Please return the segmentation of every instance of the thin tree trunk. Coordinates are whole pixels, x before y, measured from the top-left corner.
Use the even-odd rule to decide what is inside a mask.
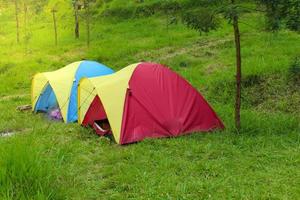
[[[29,34],[27,34],[27,10],[28,12],[26,1],[23,2],[24,10],[24,34],[25,38],[24,36],[25,48],[25,52],[27,55],[28,49],[28,45],[30,38]]]
[[[28,11],[26,2],[24,2],[24,25],[25,35],[27,35],[27,11]]]
[[[233,24],[235,41],[236,51],[236,90],[235,109],[235,125],[237,130],[239,131],[241,127],[240,117],[241,101],[241,79],[242,75],[241,68],[242,63],[241,58],[241,48],[240,39],[239,20],[238,15],[235,14],[233,17]],[[232,0],[233,5],[235,3],[234,0]]]
[[[77,38],[78,40],[79,36],[79,23],[78,8],[78,1],[76,0],[74,4],[74,8],[75,20],[75,38]]]
[[[19,36],[19,24],[18,9],[18,0],[16,0],[14,1],[15,5],[15,11],[16,25],[16,29],[17,39],[17,43],[21,42],[20,41]]]
[[[57,28],[56,17],[55,13],[58,12],[54,9],[52,9],[53,20],[54,26],[54,32],[55,36],[54,34],[55,40],[55,44],[57,47]]]
[[[167,16],[166,23],[166,30],[168,38],[168,40],[169,46],[171,42],[170,41],[169,29],[170,21],[170,14],[167,10],[166,15],[167,13],[166,18]]]
[[[89,4],[89,0],[86,0],[85,7],[86,5],[86,20],[87,36],[87,45],[89,48],[90,44],[90,11]]]

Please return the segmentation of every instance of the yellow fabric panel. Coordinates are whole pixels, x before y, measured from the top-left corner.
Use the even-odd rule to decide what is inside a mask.
[[[40,95],[47,84],[48,83],[50,84],[56,96],[59,106],[61,110],[62,116],[65,121],[67,120],[67,115],[69,104],[69,99],[75,75],[76,72],[81,62],[80,60],[79,62],[75,62],[66,66],[66,67],[60,69],[52,72],[39,73],[34,76],[32,81],[31,92],[32,110],[34,110],[35,106]]]
[[[32,110],[33,112],[36,105],[36,104],[41,93],[44,89],[47,84],[48,80],[47,79],[44,75],[43,73],[39,73],[35,75],[34,76],[32,80],[31,89],[31,98]]]
[[[78,123],[80,124],[83,122],[85,114],[86,114],[94,98],[97,94],[97,91],[94,86],[90,81],[88,78],[84,78],[79,82],[78,91]]]
[[[43,73],[44,75],[48,80],[56,96],[62,115],[63,118],[66,123],[67,119],[67,113],[69,105],[69,99],[72,86],[74,80],[75,74],[81,62],[80,60],[79,62],[75,62],[66,66],[66,67],[60,69],[53,72],[49,72]]]
[[[111,75],[104,76],[96,78],[89,79],[96,88],[98,95],[100,98],[103,105],[109,121],[114,137],[117,143],[120,143],[120,138],[122,122],[123,112],[126,92],[128,87],[128,83],[134,70],[138,64],[133,64]]]

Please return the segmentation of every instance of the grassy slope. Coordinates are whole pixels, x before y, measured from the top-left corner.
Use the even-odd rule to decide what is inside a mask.
[[[263,19],[255,14],[247,15],[243,20],[252,26],[241,24],[244,66],[243,71],[246,77],[257,75],[264,80],[251,85],[244,90],[245,103],[242,111],[243,129],[241,134],[236,135],[232,127],[233,109],[234,49],[232,41],[231,27],[225,24],[221,30],[201,36],[180,24],[171,26],[167,35],[164,18],[159,16],[123,21],[99,21],[93,26],[92,35],[93,40],[90,49],[85,47],[83,30],[81,40],[74,41],[71,28],[72,18],[59,13],[59,46],[55,47],[53,43],[51,17],[48,13],[43,14],[43,20],[31,18],[30,28],[32,36],[27,44],[15,45],[15,32],[12,13],[0,14],[0,131],[24,130],[11,139],[0,139],[0,152],[7,152],[0,155],[0,182],[3,186],[0,195],[10,197],[4,193],[10,189],[15,198],[47,198],[59,199],[67,196],[72,199],[174,199],[221,198],[264,199],[268,198],[281,199],[297,199],[300,195],[299,117],[299,92],[291,90],[289,81],[286,77],[290,60],[300,52],[300,36],[294,33],[283,31],[275,35],[261,31]],[[54,123],[46,130],[49,122],[41,116],[37,116],[30,113],[21,113],[14,111],[17,105],[29,103],[30,79],[35,72],[57,69],[71,62],[83,58],[97,60],[118,69],[141,60],[155,61],[167,64],[186,78],[205,95],[225,122],[228,130],[211,134],[198,134],[172,139],[149,140],[136,144],[122,147],[109,143],[106,139],[97,137],[89,131],[74,124],[68,125]],[[39,190],[35,186],[28,189],[25,185],[41,185]],[[180,67],[183,63],[187,64],[188,68]],[[46,181],[40,177],[47,177]],[[39,168],[41,172],[35,173]]]

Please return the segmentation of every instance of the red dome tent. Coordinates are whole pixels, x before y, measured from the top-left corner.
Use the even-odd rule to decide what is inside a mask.
[[[197,90],[192,87],[187,81],[166,67],[159,64],[151,63],[139,63],[127,67],[114,74],[97,78],[83,79],[78,87],[79,93],[78,99],[82,104],[86,100],[88,105],[79,107],[79,123],[86,125],[92,125],[98,132],[96,121],[108,119],[112,132],[117,143],[124,144],[140,141],[146,138],[173,137],[190,133],[195,132],[211,131],[215,129],[223,129],[224,125],[210,106]]]

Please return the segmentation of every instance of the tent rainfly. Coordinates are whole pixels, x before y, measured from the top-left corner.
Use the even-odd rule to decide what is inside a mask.
[[[115,140],[119,144],[126,144],[140,141],[146,138],[173,137],[187,134],[193,132],[211,131],[217,129],[223,129],[224,125],[210,106],[197,90],[192,87],[187,81],[163,65],[152,63],[137,63],[129,66],[111,75],[93,78],[85,78],[80,81],[78,88],[78,123],[87,126],[89,125],[95,128],[98,134],[104,135],[107,131],[98,126],[100,121],[108,121],[111,130]]]
[[[65,122],[72,122],[77,121],[77,87],[80,80],[84,77],[93,77],[106,75],[114,73],[113,70],[99,63],[92,61],[78,61],[70,64],[58,70],[52,72],[38,73],[33,77],[32,81],[31,92],[32,110],[35,112],[41,111],[46,112],[55,107],[59,107],[60,111]]]

